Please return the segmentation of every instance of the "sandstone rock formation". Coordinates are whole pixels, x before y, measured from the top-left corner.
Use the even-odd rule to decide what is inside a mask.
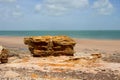
[[[76,43],[75,42],[75,41],[67,36],[32,36],[34,37],[30,37],[24,38],[24,44],[25,42],[26,46],[27,44],[30,51],[33,55],[34,56],[51,56],[49,55],[55,56],[64,55],[73,56],[74,52],[74,47]]]
[[[8,50],[4,48],[2,47],[4,46],[0,46],[0,59],[1,63],[7,63],[8,61]]]

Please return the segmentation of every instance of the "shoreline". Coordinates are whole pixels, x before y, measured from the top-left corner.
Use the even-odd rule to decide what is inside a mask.
[[[111,40],[115,41],[113,40],[117,41],[120,41],[120,39],[106,39],[100,38],[102,39],[98,38],[80,38],[76,37],[72,37],[70,38],[74,39],[87,40],[108,40],[113,41]],[[30,37],[28,36],[6,36],[2,35],[4,36],[0,35],[0,38],[19,38]],[[70,37],[69,35],[68,37]],[[41,36],[41,35],[40,34],[40,36]],[[44,36],[44,35],[43,34],[43,36]],[[53,34],[53,36],[54,36],[54,35]],[[67,36],[67,35],[66,34],[66,36]]]
[[[68,35],[64,35],[67,36],[68,36],[74,39],[89,40],[112,40],[119,41],[120,39],[120,38],[101,38],[97,37],[99,38],[91,37],[76,37]],[[18,36],[20,35],[0,35],[0,37],[23,37],[36,36],[46,36],[44,35],[25,35],[27,36],[22,35]],[[50,35],[52,36],[56,36],[58,35]],[[61,34],[59,35],[57,36],[61,36]],[[47,33],[47,35],[48,35],[48,34]],[[62,34],[62,35],[63,35],[64,34]]]
[[[102,40],[115,41],[120,41],[120,39],[116,39],[104,38],[88,38],[78,37],[74,37],[66,35],[64,35],[69,37],[73,39],[88,40]],[[4,35],[0,35],[0,38],[8,38],[6,37],[11,38],[13,37],[14,39],[15,37],[20,38],[29,37],[31,36],[12,36]],[[46,36],[44,35],[38,35],[41,36]],[[54,36],[56,35],[52,35],[50,36]],[[35,35],[30,35],[33,36]],[[37,34],[36,36],[38,36]],[[59,36],[59,35],[58,34],[58,36]],[[60,36],[61,36],[61,35],[60,34]]]

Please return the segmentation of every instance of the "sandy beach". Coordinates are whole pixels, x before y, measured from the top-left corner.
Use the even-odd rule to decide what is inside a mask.
[[[11,37],[7,36],[9,37],[5,36],[0,36],[0,44],[7,47],[15,47],[20,48],[25,47],[23,40],[24,37]]]
[[[86,50],[97,50],[95,51],[99,50],[104,52],[108,52],[106,53],[110,52],[110,53],[115,51],[120,52],[120,40],[101,40],[97,39],[99,40],[95,39],[82,39],[77,38],[73,39],[76,41],[75,51],[78,52],[80,52]],[[0,36],[0,45],[2,45],[8,47],[14,47],[23,48],[27,48],[26,44],[25,46],[24,44],[24,40],[23,42],[24,37],[14,37]]]
[[[82,53],[80,54],[84,53],[88,54],[93,53],[99,53],[103,54],[103,56],[107,57],[112,55],[116,55],[120,56],[120,40],[112,40],[96,39],[87,39],[73,38],[75,40],[76,44],[74,48],[75,53]],[[29,51],[28,48],[28,46],[24,44],[24,37],[12,36],[0,36],[0,45],[2,45],[8,48],[13,49],[15,49],[13,48],[20,50],[18,49],[22,50],[21,49]],[[116,58],[118,59],[120,57]],[[120,59],[116,61],[119,61]]]
[[[30,74],[32,78],[33,78],[37,78],[42,77],[47,75],[47,78],[52,78],[47,80],[85,80],[83,79],[87,80],[120,80],[120,40],[106,40],[88,39],[82,39],[74,38],[75,42],[76,40],[75,50],[75,54],[76,52],[78,56],[81,55],[95,53],[100,53],[102,54],[102,58],[99,63],[92,64],[95,66],[93,67],[89,67],[91,66],[86,67],[80,66],[84,64],[79,61],[72,62],[68,63],[63,61],[65,60],[65,61],[71,57],[64,57],[66,56],[60,57],[56,57],[38,58],[28,57],[30,56],[30,52],[28,50],[26,45],[24,45],[23,37],[14,37],[0,36],[0,45],[2,45],[9,49],[11,54],[12,54],[12,57],[9,58],[9,63],[7,64],[0,64],[0,71],[1,71],[0,75],[7,75],[2,77],[5,78],[9,76],[12,76],[13,79],[15,77],[19,78],[19,76],[25,77],[29,78]],[[8,74],[9,73],[15,74],[15,76]],[[42,80],[46,79],[46,77],[45,77],[43,78],[39,79]],[[95,72],[96,74],[97,77],[95,77]],[[72,75],[74,77],[71,77],[71,73]],[[64,79],[61,77],[65,77]],[[82,75],[82,77],[79,76]],[[108,74],[109,76],[109,77],[107,76]],[[37,79],[36,79],[34,80],[39,80]],[[63,62],[61,62],[62,60]],[[42,75],[39,75],[40,74]],[[117,76],[117,79],[116,78]]]

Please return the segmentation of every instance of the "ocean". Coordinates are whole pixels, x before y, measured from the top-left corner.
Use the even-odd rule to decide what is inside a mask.
[[[81,30],[79,31],[0,31],[0,36],[37,36],[50,35],[54,35],[52,36],[57,35],[65,35],[69,36],[73,38],[81,38],[85,39],[83,38],[87,39],[85,38],[90,39],[120,39],[120,30]]]

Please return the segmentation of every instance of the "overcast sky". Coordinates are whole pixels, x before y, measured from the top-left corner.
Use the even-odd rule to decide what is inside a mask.
[[[0,0],[0,30],[114,30],[120,30],[120,0]]]

